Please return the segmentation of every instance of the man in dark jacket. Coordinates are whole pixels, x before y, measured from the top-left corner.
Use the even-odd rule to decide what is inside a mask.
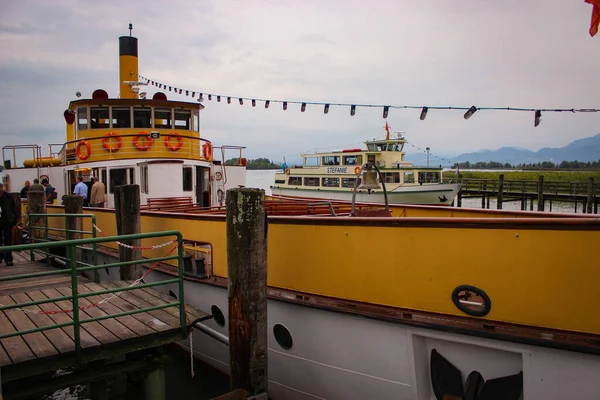
[[[7,266],[13,266],[13,258],[11,252],[1,252],[1,246],[8,246],[12,245],[12,227],[16,225],[16,218],[17,212],[15,203],[11,195],[4,191],[4,185],[0,182],[0,263],[4,260]]]

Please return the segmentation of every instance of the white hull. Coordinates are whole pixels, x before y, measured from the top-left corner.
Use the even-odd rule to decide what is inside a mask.
[[[395,399],[428,400],[435,399],[430,381],[429,356],[434,348],[461,371],[463,382],[471,371],[478,370],[486,380],[523,372],[524,399],[600,399],[600,385],[596,382],[600,372],[600,357],[591,355],[418,328],[317,309],[274,300],[268,300],[269,397],[275,400],[290,399]],[[228,319],[227,289],[204,284],[185,281],[185,301],[203,310],[209,310],[216,304]],[[228,373],[229,348],[195,329],[193,335],[194,355],[223,372]],[[273,337],[273,327],[276,323],[285,325],[294,339],[292,349],[284,350]],[[202,323],[227,336],[229,327],[219,327],[213,319]],[[167,274],[154,272],[147,277],[146,282],[167,279]],[[160,290],[177,292],[177,285],[155,287]]]
[[[399,187],[392,192],[388,191],[387,195],[389,204],[450,205],[460,189],[460,184],[436,184],[434,185],[428,185]],[[353,194],[352,190],[343,191],[331,190],[318,190],[289,188],[285,188],[272,186],[271,191],[274,196],[286,196],[307,198],[324,199],[347,201],[352,201]],[[356,202],[364,202],[385,204],[385,199],[382,191],[370,192],[372,193],[362,192],[356,193]]]

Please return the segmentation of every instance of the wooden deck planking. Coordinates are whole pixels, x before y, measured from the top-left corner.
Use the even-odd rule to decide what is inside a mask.
[[[143,321],[152,318],[145,313],[139,313],[134,315],[118,317],[115,319],[127,326],[133,331],[140,336],[152,334],[158,332],[152,326],[146,325]],[[110,301],[99,306],[103,310],[108,313],[113,314],[130,311],[124,307],[122,309],[118,306],[124,302],[120,302],[115,304]],[[79,290],[83,293],[95,292],[103,290],[105,289],[101,286],[93,283],[79,285]],[[103,299],[103,297],[99,295],[87,297],[93,302],[96,303]]]
[[[70,272],[66,270],[63,274],[26,278],[21,278],[14,280],[0,282],[0,293],[7,295],[15,293],[20,293],[34,289],[42,289],[51,288],[59,286],[68,286],[71,282]],[[11,267],[0,267],[0,277],[33,273],[53,271],[57,269],[47,265],[39,261],[17,261],[15,258],[15,265]],[[78,276],[79,283],[90,282],[86,277]]]
[[[165,302],[173,302],[173,299],[169,297],[169,296],[155,290],[146,290],[149,288],[143,288],[136,294],[140,297],[154,305],[162,304]],[[187,304],[186,303],[185,308],[186,314],[190,322],[207,318],[208,316],[207,314]],[[164,310],[179,318],[179,308],[170,307],[165,309]]]
[[[36,358],[22,337],[18,336],[8,337],[0,340],[0,341],[6,352],[10,358],[11,363],[16,363]],[[5,334],[12,333],[16,331],[14,327],[8,318],[5,311],[1,311],[0,314],[0,334]]]

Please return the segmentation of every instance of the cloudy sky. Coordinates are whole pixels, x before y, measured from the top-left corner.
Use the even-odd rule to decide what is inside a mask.
[[[369,104],[549,108],[598,108],[600,37],[591,38],[588,32],[592,6],[581,0],[381,0],[366,2],[362,0],[239,0],[149,1],[1,0],[0,11],[0,144],[57,143],[65,141],[63,112],[78,90],[87,98],[96,88],[104,88],[113,98],[118,95],[118,36],[130,34],[126,26],[131,21],[139,41],[139,71],[142,76],[179,88],[225,95],[286,100]],[[322,106],[310,106],[301,114],[299,105],[289,105],[287,112],[278,103],[265,110],[263,105],[217,103],[213,97],[201,114],[201,134],[217,144],[247,145],[246,157],[290,158],[302,152],[340,148],[385,134],[381,108],[358,108],[354,117],[348,107],[332,107],[326,116]],[[463,120],[464,111],[429,111],[426,121],[419,121],[420,110],[391,110],[387,119],[393,131],[404,131],[408,141],[421,149],[430,145],[432,154],[450,156],[486,148],[514,146],[537,150],[543,147],[559,147],[600,132],[600,113],[543,113],[541,125],[534,129],[532,112],[478,111],[470,120]],[[185,96],[168,94],[171,99],[186,100]]]

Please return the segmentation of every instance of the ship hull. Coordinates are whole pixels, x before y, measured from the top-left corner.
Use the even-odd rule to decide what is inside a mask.
[[[434,185],[411,186],[399,187],[392,191],[387,191],[388,204],[410,204],[433,205],[450,205],[460,189],[460,184],[438,184]],[[344,191],[338,190],[319,190],[288,188],[272,186],[271,191],[273,196],[310,198],[319,199],[326,199],[344,201],[352,201],[353,195],[353,190]],[[376,203],[385,204],[385,198],[383,192],[377,191],[369,193],[363,191],[356,194],[355,202]]]

